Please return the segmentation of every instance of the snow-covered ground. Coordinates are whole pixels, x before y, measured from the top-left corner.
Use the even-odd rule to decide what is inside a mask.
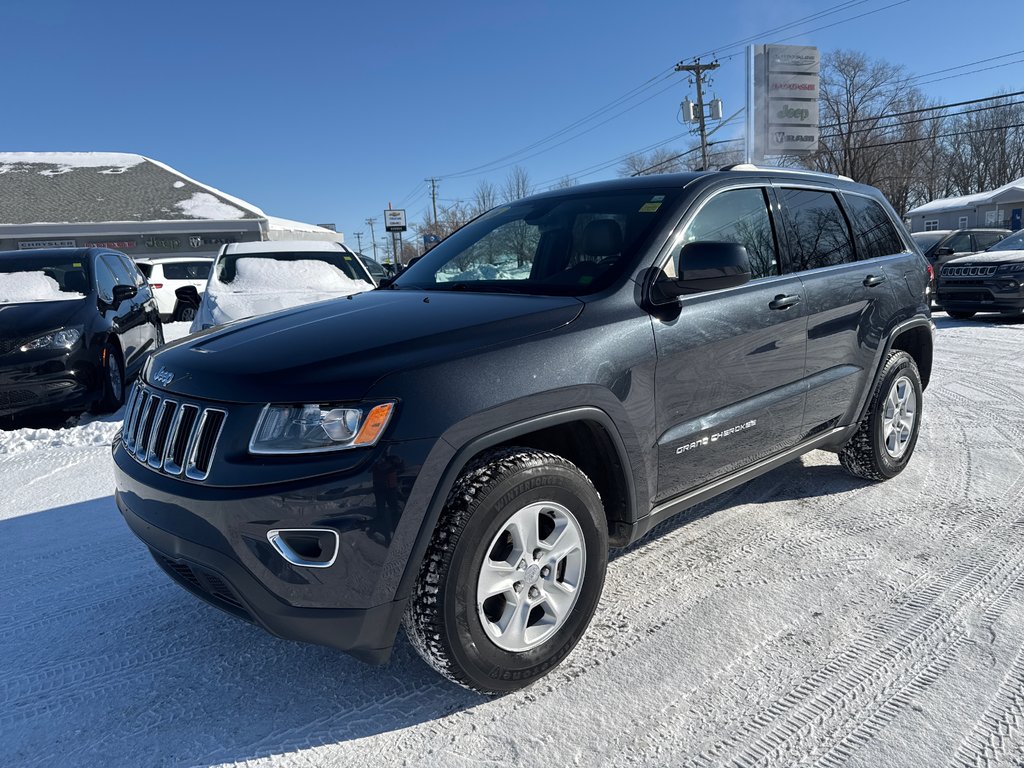
[[[0,456],[0,735],[4,765],[73,766],[250,764],[263,766],[518,765],[846,765],[865,766],[1024,765],[1024,324],[995,321],[953,322],[939,315],[935,372],[924,403],[924,428],[909,470],[886,484],[867,484],[843,473],[833,455],[817,452],[687,513],[611,561],[604,597],[586,637],[562,666],[531,689],[492,701],[452,686],[430,671],[402,640],[389,667],[373,668],[330,650],[279,640],[196,601],[158,571],[113,508],[109,449],[97,439],[97,420],[63,438],[15,437]]]

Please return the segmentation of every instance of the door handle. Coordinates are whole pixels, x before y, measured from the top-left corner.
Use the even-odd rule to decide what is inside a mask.
[[[875,287],[885,282],[887,278],[885,275],[868,275],[863,281],[863,285],[867,287]]]
[[[783,310],[795,305],[800,302],[800,296],[796,294],[789,295],[781,294],[776,296],[773,300],[769,302],[769,308],[773,310]]]

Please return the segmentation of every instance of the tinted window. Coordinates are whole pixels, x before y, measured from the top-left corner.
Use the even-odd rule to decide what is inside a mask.
[[[874,200],[856,195],[849,195],[845,198],[853,220],[859,259],[874,258],[899,253],[905,250],[903,243],[885,210]]]
[[[153,267],[152,264],[143,264],[139,263],[137,265],[140,270],[147,279],[151,276]]]
[[[952,248],[954,253],[965,253],[973,250],[970,233],[960,233],[952,236],[949,239],[942,243],[940,247],[947,248]]]
[[[974,234],[976,245],[976,250],[984,250],[988,248],[1001,240],[1005,237],[1005,233],[989,232],[978,232]]]
[[[136,283],[135,275],[131,273],[138,270],[129,271],[127,264],[113,254],[104,254],[102,258],[103,262],[110,270],[113,273],[116,283],[121,285],[134,286]]]
[[[726,191],[710,199],[687,224],[683,234],[683,242],[733,242],[745,246],[750,260],[753,279],[778,274],[778,266],[776,244],[764,190],[756,188],[747,188]]]
[[[787,227],[792,271],[798,271],[838,265],[854,261],[854,252],[847,223],[834,194],[830,192],[784,188],[779,190],[783,205],[783,212]]]
[[[207,280],[212,262],[199,261],[194,262],[176,262],[163,264],[163,270],[164,278],[170,280]]]
[[[113,301],[113,288],[116,282],[113,274],[108,267],[103,259],[97,259],[95,263],[96,265],[96,277],[97,291],[100,298],[109,304]]]

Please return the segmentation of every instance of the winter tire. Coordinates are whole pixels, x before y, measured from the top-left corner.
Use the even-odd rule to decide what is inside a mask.
[[[877,481],[892,478],[905,468],[914,450],[920,429],[923,386],[916,363],[908,353],[897,350],[889,353],[873,388],[866,413],[854,434],[839,452],[840,462],[846,470],[859,477]]]
[[[600,597],[606,572],[608,545],[607,525],[601,499],[589,479],[570,462],[554,454],[528,448],[506,448],[489,452],[472,461],[455,483],[449,495],[420,570],[418,582],[403,621],[412,644],[428,664],[450,680],[484,694],[501,694],[520,689],[548,673],[567,656],[586,631]]]
[[[96,412],[101,414],[112,413],[118,410],[124,404],[125,375],[119,351],[113,344],[107,342],[102,349],[100,359],[100,372],[102,392],[101,398],[96,403]]]
[[[947,310],[946,313],[950,318],[957,320],[965,320],[973,318],[977,312],[971,311],[951,311]]]
[[[174,313],[174,322],[190,322],[194,321],[196,314],[196,309],[191,306],[179,306]]]

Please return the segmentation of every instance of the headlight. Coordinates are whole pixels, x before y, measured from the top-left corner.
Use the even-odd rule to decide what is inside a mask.
[[[249,444],[249,452],[257,454],[287,454],[320,452],[370,446],[376,443],[387,426],[394,408],[393,401],[372,406],[351,406],[323,404],[283,405],[269,405],[264,408]]]
[[[1024,271],[1024,262],[1020,263],[1012,263],[999,266],[997,271],[1002,274],[1020,272]]]
[[[20,351],[24,352],[42,349],[59,349],[70,350],[81,338],[81,331],[76,328],[67,328],[48,333],[30,341],[20,347]]]

